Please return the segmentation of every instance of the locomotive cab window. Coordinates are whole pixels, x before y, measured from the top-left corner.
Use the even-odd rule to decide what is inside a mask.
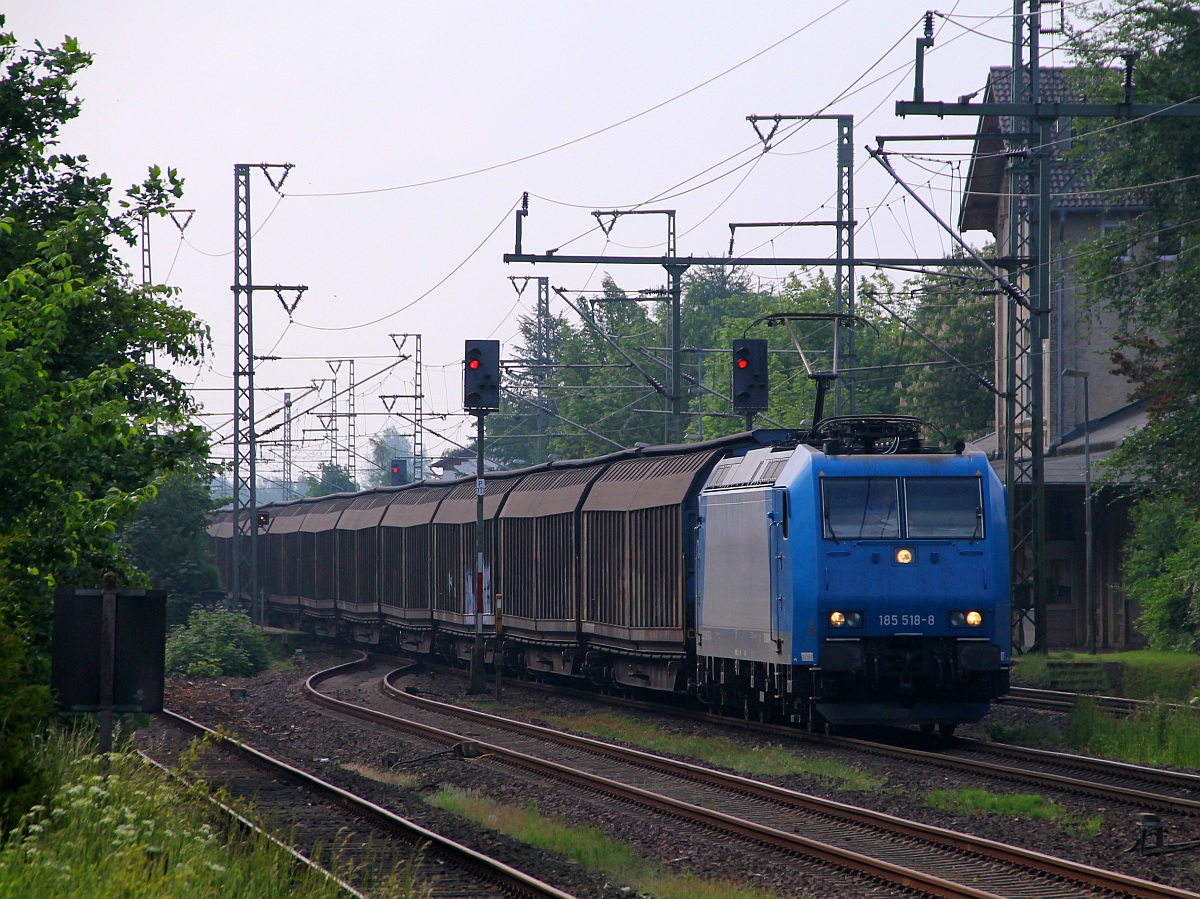
[[[895,539],[900,537],[898,484],[896,478],[824,478],[822,482],[823,525],[825,538],[834,540]]]
[[[905,498],[908,538],[957,539],[981,539],[985,536],[980,478],[972,477],[956,478],[905,478]]]

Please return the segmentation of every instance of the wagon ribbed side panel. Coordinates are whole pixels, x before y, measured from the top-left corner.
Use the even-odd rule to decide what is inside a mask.
[[[582,628],[594,645],[607,645],[638,653],[683,653],[690,628],[690,601],[687,582],[694,497],[708,471],[723,452],[706,448],[614,462],[594,484],[584,504],[582,516],[583,540],[582,558],[584,591]]]
[[[432,625],[431,584],[433,538],[431,522],[441,502],[451,491],[448,485],[414,484],[391,494],[391,499],[383,511],[379,531],[380,608],[385,622],[391,625],[428,628]]]

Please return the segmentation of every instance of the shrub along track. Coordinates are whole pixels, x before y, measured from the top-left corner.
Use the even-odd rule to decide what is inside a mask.
[[[903,887],[920,895],[943,896],[1067,897],[1074,896],[1193,896],[1197,894],[939,828],[931,827],[668,759],[409,695],[384,683],[391,696],[406,705],[401,718],[338,699],[317,689],[322,682],[339,677],[358,663],[353,663],[314,676],[307,685],[312,699],[327,708],[379,724],[419,732],[424,738],[449,744],[472,738],[494,763],[536,773],[644,810],[652,815],[667,814],[687,827],[699,825],[721,835],[723,841],[735,839],[819,861],[844,877]]]

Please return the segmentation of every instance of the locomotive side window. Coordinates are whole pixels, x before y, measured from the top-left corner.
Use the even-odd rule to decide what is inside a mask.
[[[822,482],[824,537],[831,540],[895,539],[900,537],[898,484],[895,478],[824,478]]]
[[[907,514],[907,534],[908,538],[979,539],[984,538],[984,526],[980,479],[972,477],[954,478],[910,478],[905,478],[905,498]]]

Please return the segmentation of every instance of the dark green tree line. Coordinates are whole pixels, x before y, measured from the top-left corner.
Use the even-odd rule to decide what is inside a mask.
[[[669,386],[668,305],[660,296],[631,297],[606,275],[600,297],[570,298],[575,307],[546,323],[542,338],[553,366],[537,370],[538,323],[532,315],[520,319],[521,343],[510,353],[520,364],[506,372],[503,409],[488,418],[488,433],[495,437],[488,452],[513,467],[533,464],[548,457],[569,458],[601,454],[638,443],[657,444],[664,441]],[[852,354],[839,359],[841,378],[826,400],[825,413],[904,413],[929,418],[951,438],[977,436],[991,429],[993,399],[985,389],[911,329],[915,325],[990,380],[994,361],[991,297],[980,296],[974,282],[930,276],[904,286],[877,274],[861,282]],[[776,290],[754,286],[746,273],[727,266],[695,266],[685,274],[681,314],[687,439],[708,439],[744,430],[745,418],[731,411],[731,342],[740,337],[766,338],[769,344],[770,407],[757,424],[799,429],[810,424],[817,392],[809,373],[831,370],[834,328],[829,321],[811,319],[773,324],[764,318],[779,313],[825,314],[835,310],[834,284],[821,272],[793,272]],[[537,433],[551,435],[539,443]]]

